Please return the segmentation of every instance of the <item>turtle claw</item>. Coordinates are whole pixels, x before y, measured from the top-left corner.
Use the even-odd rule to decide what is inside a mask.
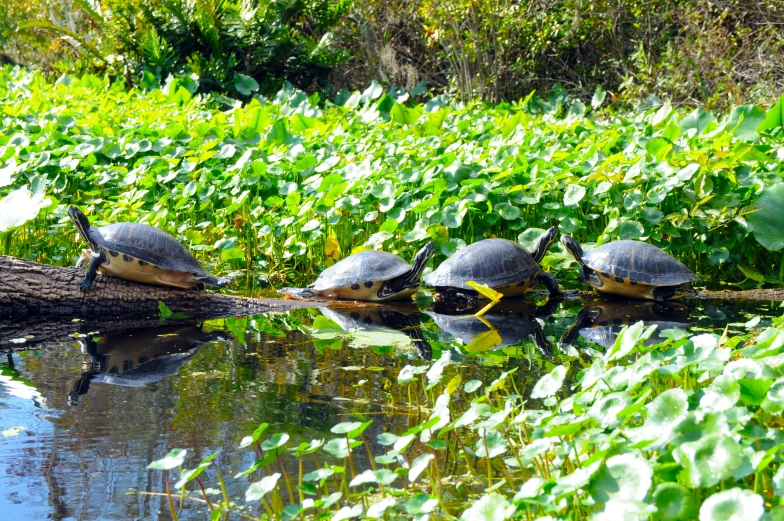
[[[82,293],[86,293],[91,286],[93,281],[88,279],[88,277],[86,277],[81,281],[80,285],[80,289]]]

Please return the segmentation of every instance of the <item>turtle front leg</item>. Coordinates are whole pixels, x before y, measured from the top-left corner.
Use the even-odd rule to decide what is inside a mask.
[[[107,260],[105,253],[102,251],[98,253],[92,251],[92,257],[88,266],[85,276],[80,284],[80,290],[85,293],[92,285],[97,275],[98,268]]]
[[[564,294],[561,292],[556,280],[552,275],[546,272],[541,272],[535,276],[535,282],[543,285],[547,288],[549,292],[551,297],[560,297]]]
[[[479,298],[478,292],[452,287],[436,287],[436,291],[438,292],[440,299],[465,303],[470,307],[476,306],[478,302]]]
[[[667,286],[655,288],[653,292],[654,300],[658,302],[663,302],[671,299],[677,295],[678,291],[678,286]]]

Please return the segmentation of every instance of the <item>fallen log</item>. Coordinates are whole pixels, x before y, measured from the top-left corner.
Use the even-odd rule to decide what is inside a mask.
[[[184,289],[143,284],[100,274],[91,288],[85,293],[80,292],[79,283],[84,276],[84,270],[47,265],[8,256],[0,256],[0,319],[33,314],[81,316],[151,317],[159,314],[159,302],[164,302],[171,311],[194,316],[224,316],[256,314],[271,311],[284,311],[297,308],[323,306],[322,302],[248,298],[191,289]]]

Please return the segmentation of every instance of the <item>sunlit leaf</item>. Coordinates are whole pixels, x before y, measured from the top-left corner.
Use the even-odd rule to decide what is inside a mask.
[[[147,468],[151,470],[169,470],[181,466],[184,462],[187,453],[187,449],[173,449],[163,458],[150,463]]]
[[[506,498],[496,493],[492,493],[483,496],[463,512],[460,519],[464,521],[500,521],[508,518],[512,516],[516,510],[514,505],[510,505]]]
[[[778,251],[784,248],[784,234],[782,234],[781,224],[784,220],[784,182],[766,188],[763,194],[754,204],[758,209],[749,216],[748,220],[757,241],[770,251]]]
[[[699,515],[699,521],[757,521],[761,519],[764,513],[763,498],[751,491],[739,488],[732,488],[712,495],[705,500],[700,508]]]
[[[549,373],[541,378],[535,385],[531,393],[531,398],[544,398],[555,395],[562,387],[566,374],[566,366],[557,366]]]

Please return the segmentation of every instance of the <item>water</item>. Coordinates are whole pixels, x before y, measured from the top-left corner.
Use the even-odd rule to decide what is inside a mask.
[[[406,389],[397,385],[397,373],[407,364],[426,365],[449,349],[464,381],[475,379],[488,383],[505,371],[518,366],[516,383],[525,395],[561,349],[605,349],[623,325],[640,319],[658,325],[660,329],[740,333],[770,325],[770,317],[782,314],[777,303],[699,302],[684,304],[616,303],[568,301],[552,307],[504,301],[481,319],[455,315],[467,311],[436,306],[426,299],[416,305],[387,308],[342,306],[321,310],[301,310],[265,316],[160,325],[156,320],[89,322],[43,318],[36,321],[0,323],[0,347],[17,351],[0,357],[0,518],[21,520],[170,519],[163,495],[165,484],[162,472],[145,470],[147,464],[177,447],[190,449],[189,467],[216,450],[232,496],[240,502],[249,481],[230,477],[254,462],[254,453],[236,446],[263,421],[271,423],[270,432],[287,432],[294,442],[333,437],[328,428],[360,413],[375,421],[365,435],[374,453],[383,451],[372,442],[381,431],[401,432],[421,420],[408,409]],[[180,519],[208,519],[203,504],[188,502]],[[213,469],[205,471],[205,483],[218,483]],[[347,329],[363,328],[350,336],[340,332],[334,325]],[[368,461],[360,454],[356,459],[360,471]],[[314,325],[320,332],[307,334]]]

